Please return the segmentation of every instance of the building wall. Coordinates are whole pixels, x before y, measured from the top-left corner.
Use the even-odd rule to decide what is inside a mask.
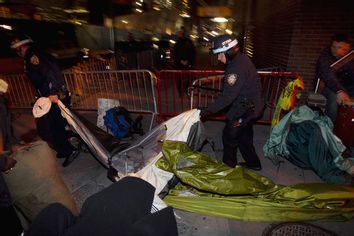
[[[354,38],[354,1],[350,0],[331,0],[327,1],[315,0],[303,1],[303,2],[294,25],[292,41],[287,69],[291,71],[297,71],[302,75],[307,90],[313,90],[312,86],[315,75],[315,68],[318,57],[322,50],[330,44],[332,35],[336,33],[345,33]]]
[[[312,90],[316,62],[321,51],[330,44],[331,36],[335,33],[345,33],[354,38],[354,1],[350,0],[291,0],[287,1],[277,0],[252,0],[251,20],[248,26],[248,34],[254,38],[247,44],[253,44],[253,53],[252,58],[257,68],[274,67],[279,67],[289,71],[297,72],[303,77],[307,91]]]
[[[253,60],[257,67],[258,68],[267,68],[272,67],[285,68],[287,67],[290,50],[292,39],[294,24],[298,7],[300,0],[294,0],[284,1],[278,0],[254,0],[251,5],[250,18],[248,26],[248,35],[254,38],[248,41],[253,43]]]

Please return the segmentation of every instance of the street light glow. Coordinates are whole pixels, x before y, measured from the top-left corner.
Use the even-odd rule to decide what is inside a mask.
[[[14,28],[10,27],[12,26],[6,25],[2,24],[4,25],[0,25],[0,29],[1,28],[8,30],[12,30]]]
[[[222,17],[216,17],[210,20],[217,23],[224,23],[229,21],[225,18],[223,17]]]
[[[231,30],[227,29],[225,29],[225,32],[230,35],[233,33]]]
[[[184,18],[190,18],[191,16],[189,14],[185,13],[181,13],[180,16]]]

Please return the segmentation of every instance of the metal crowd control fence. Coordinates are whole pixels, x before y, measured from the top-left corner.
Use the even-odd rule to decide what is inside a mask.
[[[77,64],[77,65],[72,68],[72,70],[79,71],[101,71],[112,70],[116,70],[116,60],[115,58],[111,58],[106,60],[90,59],[88,60]],[[69,69],[68,72],[70,71]]]
[[[203,78],[212,78],[216,76],[221,75],[225,72],[222,71],[210,70],[161,70],[157,75],[158,78],[157,83],[157,88],[158,108],[159,114],[161,119],[165,119],[168,117],[174,116],[178,114],[191,108],[190,103],[190,98],[189,89],[192,85],[193,81]]]
[[[157,109],[155,91],[155,76],[150,71],[144,70],[123,70],[121,71],[100,71],[78,72],[64,72],[64,77],[67,85],[72,95],[72,108],[76,110],[97,110],[97,102],[98,98],[106,98],[119,100],[120,105],[132,112],[139,113],[146,113],[151,114],[150,130],[157,115]],[[9,83],[9,90],[8,94],[10,103],[9,108],[31,108],[35,100],[34,96],[35,92],[30,81],[24,74],[19,75],[12,75],[1,77]]]
[[[167,117],[174,116],[185,110],[201,107],[205,107],[217,97],[222,92],[223,80],[223,71],[217,70],[191,70],[189,71],[173,70],[160,71],[158,78],[157,90],[158,98],[158,110],[161,118],[164,119]],[[270,124],[277,101],[282,90],[288,82],[296,78],[296,74],[291,72],[275,72],[259,71],[258,73],[260,77],[262,86],[262,90],[267,106],[264,114],[262,118],[258,123],[265,124]],[[214,119],[219,120],[224,119],[224,117],[215,117]]]
[[[5,80],[8,84],[8,91],[6,94],[7,97],[9,102],[8,105],[10,109],[13,108],[31,108],[35,100],[35,90],[30,81],[26,76],[25,74],[13,74],[9,75],[1,75],[1,79]]]
[[[266,104],[266,108],[263,117],[256,123],[263,124],[271,124],[271,122],[276,105],[281,92],[287,83],[297,78],[297,74],[292,72],[278,72],[258,71],[258,74],[261,80],[262,94],[265,100]],[[219,75],[217,76],[211,76],[198,79],[193,82],[191,89],[190,108],[207,107],[210,102],[213,102],[216,97],[222,92],[223,80],[223,75]],[[225,119],[225,117],[214,117],[214,119],[219,120]]]

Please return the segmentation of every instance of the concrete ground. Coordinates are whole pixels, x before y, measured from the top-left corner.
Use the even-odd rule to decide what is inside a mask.
[[[178,225],[179,235],[188,236],[203,236],[207,235],[214,236],[226,236],[237,235],[248,236],[262,235],[263,231],[273,222],[248,222],[191,213],[179,210],[175,210]],[[65,168],[61,168],[64,180],[71,191],[80,208],[86,198],[93,194],[110,185],[111,183],[106,177],[106,169],[88,153],[81,153],[77,159],[72,164]],[[287,185],[298,183],[322,182],[311,170],[303,170],[286,161],[277,169],[268,159],[264,158],[262,149],[269,135],[269,126],[256,125],[255,130],[254,141],[257,152],[260,156],[263,168],[259,173],[273,180],[275,183]],[[29,110],[13,110],[13,126],[15,134],[22,139],[29,142],[35,135],[35,124]],[[336,233],[337,235],[346,236],[353,235],[354,227],[354,220],[344,222],[309,222]],[[216,145],[216,158],[220,159],[222,154],[221,131],[224,123],[220,122],[209,121],[204,124]],[[96,118],[93,113],[84,115],[94,122]],[[58,163],[61,164],[62,160],[58,158]]]

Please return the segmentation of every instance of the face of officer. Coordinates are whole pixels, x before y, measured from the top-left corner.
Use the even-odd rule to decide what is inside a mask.
[[[224,64],[226,64],[227,61],[225,53],[218,53],[217,56],[218,61],[219,61]]]
[[[24,57],[26,53],[27,49],[27,47],[25,46],[21,46],[16,49],[16,53],[21,57]]]
[[[341,58],[350,52],[351,48],[351,45],[349,43],[345,42],[343,42],[333,41],[331,47],[331,52],[333,56],[339,59],[340,58]]]

